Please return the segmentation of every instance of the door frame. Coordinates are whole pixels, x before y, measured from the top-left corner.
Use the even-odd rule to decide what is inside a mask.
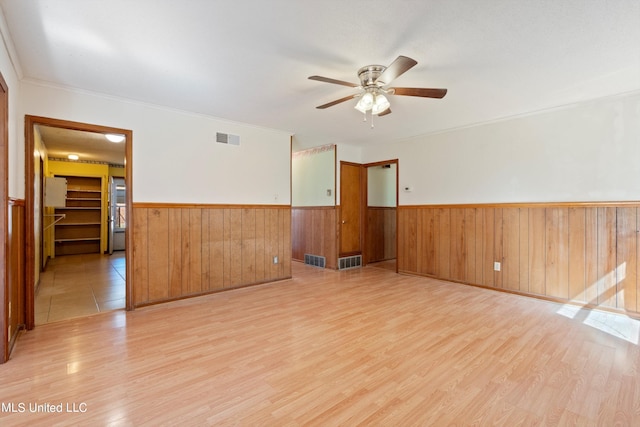
[[[0,213],[0,269],[2,288],[0,292],[0,364],[6,362],[9,358],[9,337],[8,328],[10,320],[8,310],[9,288],[9,268],[7,248],[9,241],[8,219],[9,199],[9,188],[8,135],[9,120],[8,119],[9,100],[8,87],[1,73],[0,74],[0,118],[1,122],[0,127],[0,160],[1,164],[0,171],[0,207],[2,210]]]
[[[66,129],[99,133],[116,133],[125,135],[125,184],[129,190],[126,194],[127,205],[126,210],[128,225],[125,231],[125,244],[127,248],[125,254],[126,270],[125,274],[126,288],[126,310],[133,310],[132,275],[132,224],[133,220],[132,209],[132,156],[133,134],[132,130],[44,117],[25,115],[25,191],[26,195],[25,206],[26,244],[25,263],[26,271],[25,278],[26,328],[31,331],[35,326],[35,245],[40,243],[35,241],[34,226],[35,222],[34,213],[34,193],[35,173],[34,166],[35,134],[34,130],[36,125],[41,125]]]

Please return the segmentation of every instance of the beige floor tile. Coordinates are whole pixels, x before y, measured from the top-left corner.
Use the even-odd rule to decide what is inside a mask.
[[[126,290],[125,279],[125,262],[124,251],[113,256],[96,254],[65,256],[57,257],[48,263],[46,271],[42,272],[40,276],[40,283],[35,302],[36,324],[40,324],[89,315],[104,311],[123,309],[125,305]]]
[[[113,310],[121,309],[125,308],[125,299],[124,297],[122,298],[113,300],[98,302],[99,309],[101,312]]]

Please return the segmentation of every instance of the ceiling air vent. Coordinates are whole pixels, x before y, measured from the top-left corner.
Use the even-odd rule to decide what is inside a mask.
[[[230,134],[218,132],[216,134],[216,142],[225,144],[236,145],[240,145],[240,137],[237,135]]]

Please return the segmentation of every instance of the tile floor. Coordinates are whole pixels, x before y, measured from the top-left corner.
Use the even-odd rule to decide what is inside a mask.
[[[121,251],[112,255],[90,254],[60,256],[49,261],[46,270],[40,275],[40,285],[36,293],[35,308],[35,321],[36,325],[48,323],[75,317],[80,317],[111,310],[125,308],[125,253]]]

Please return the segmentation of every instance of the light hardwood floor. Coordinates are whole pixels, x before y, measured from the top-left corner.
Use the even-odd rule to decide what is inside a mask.
[[[399,275],[378,267],[336,272],[293,263],[294,279],[138,309],[133,312],[115,311],[40,326],[22,335],[9,362],[0,366],[1,403],[26,406],[23,413],[0,412],[0,425],[246,425],[250,426],[339,425],[411,426],[416,425],[571,425],[640,426],[640,358],[638,321],[614,314],[586,311],[545,301],[426,278]],[[29,405],[46,403],[86,412],[30,413]]]
[[[118,309],[123,309],[125,305],[125,252],[114,252],[114,255],[93,254],[69,255],[56,257],[48,262],[46,270],[41,274],[35,302],[35,319],[36,325]]]

